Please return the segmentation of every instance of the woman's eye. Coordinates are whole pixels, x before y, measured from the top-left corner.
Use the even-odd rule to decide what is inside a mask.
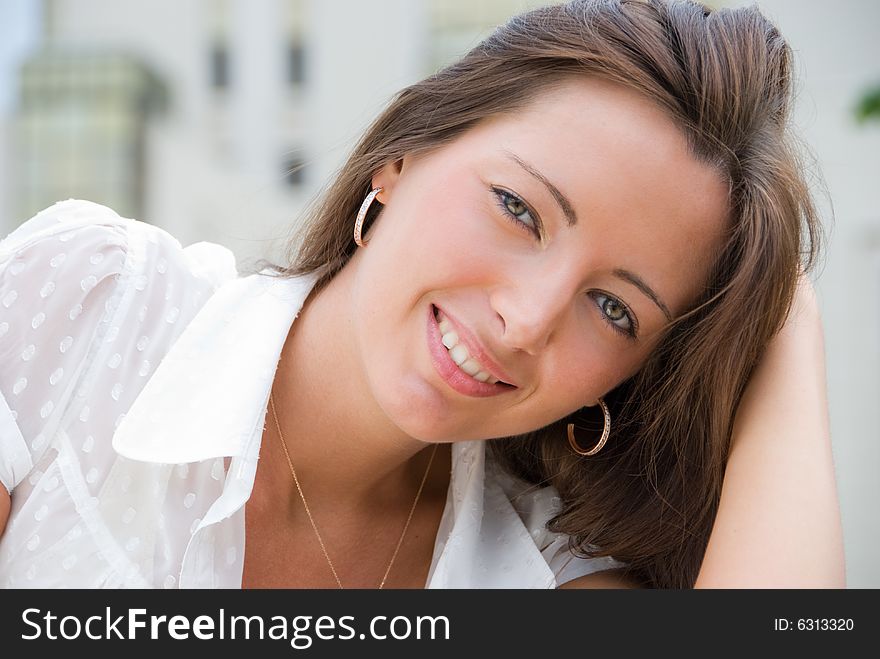
[[[498,188],[493,188],[493,191],[497,198],[499,205],[506,216],[521,227],[529,231],[540,238],[539,220],[534,215],[526,203],[520,198],[514,194]]]
[[[636,326],[633,317],[626,306],[617,299],[601,293],[595,293],[594,298],[604,319],[616,330],[634,339],[636,335]]]

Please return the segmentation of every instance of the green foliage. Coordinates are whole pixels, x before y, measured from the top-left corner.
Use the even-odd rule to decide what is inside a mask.
[[[856,119],[861,123],[869,121],[880,121],[880,84],[865,92],[859,100],[855,110]]]

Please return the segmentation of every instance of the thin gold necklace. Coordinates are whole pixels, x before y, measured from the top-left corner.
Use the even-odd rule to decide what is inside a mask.
[[[272,394],[270,391],[270,405],[279,438],[289,467],[299,494],[315,534],[319,542],[326,560],[340,589],[344,589],[318,530],[303,493],[290,456],[278,419]],[[405,525],[378,589],[382,589],[386,581],[400,548],[418,502],[432,464],[438,446],[435,442],[429,461],[410,511]]]

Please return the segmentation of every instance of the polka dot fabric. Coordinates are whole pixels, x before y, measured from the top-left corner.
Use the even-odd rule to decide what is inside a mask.
[[[151,586],[159,568],[165,574],[179,569],[167,561],[179,563],[195,519],[206,510],[204,505],[183,506],[184,491],[200,488],[207,503],[223,486],[210,476],[214,463],[193,465],[185,487],[173,480],[170,466],[139,463],[121,457],[111,449],[112,434],[171,345],[218,285],[217,273],[225,268],[225,278],[235,277],[233,256],[218,247],[210,253],[220,265],[204,264],[185,251],[175,239],[157,227],[121,218],[107,207],[69,199],[40,213],[0,242],[0,484],[13,493],[10,520],[0,542],[0,584],[9,587],[38,586]],[[167,496],[180,496],[181,519],[168,520],[166,531],[175,524],[183,531],[176,542],[156,542],[157,529],[152,527]]]
[[[312,276],[280,280],[259,274],[238,278],[232,253],[216,244],[200,243],[184,248],[162,229],[126,218],[92,202],[66,200],[40,213],[0,242],[0,482],[11,494],[11,514],[0,541],[0,587],[239,588],[246,546],[244,511],[253,486],[269,394],[283,343],[315,280]],[[552,488],[528,489],[488,460],[484,441],[453,443],[450,486],[426,586],[430,588],[551,588],[576,576],[618,565],[609,559],[580,560],[567,552],[567,537],[549,533],[545,526],[560,504]]]

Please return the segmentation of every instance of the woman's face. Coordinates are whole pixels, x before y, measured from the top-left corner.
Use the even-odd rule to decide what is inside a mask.
[[[369,242],[347,265],[355,269],[352,299],[356,350],[374,398],[391,421],[409,435],[425,441],[446,441],[509,436],[540,428],[596,401],[637,371],[655,345],[660,331],[696,299],[707,279],[712,257],[719,250],[726,214],[727,188],[718,172],[690,156],[684,136],[666,115],[634,92],[605,81],[584,78],[545,92],[524,110],[483,122],[444,148],[390,165],[374,175],[373,186],[385,188],[377,199],[386,206],[367,236]],[[478,366],[477,379],[499,379],[511,385],[482,383],[464,371]]]

